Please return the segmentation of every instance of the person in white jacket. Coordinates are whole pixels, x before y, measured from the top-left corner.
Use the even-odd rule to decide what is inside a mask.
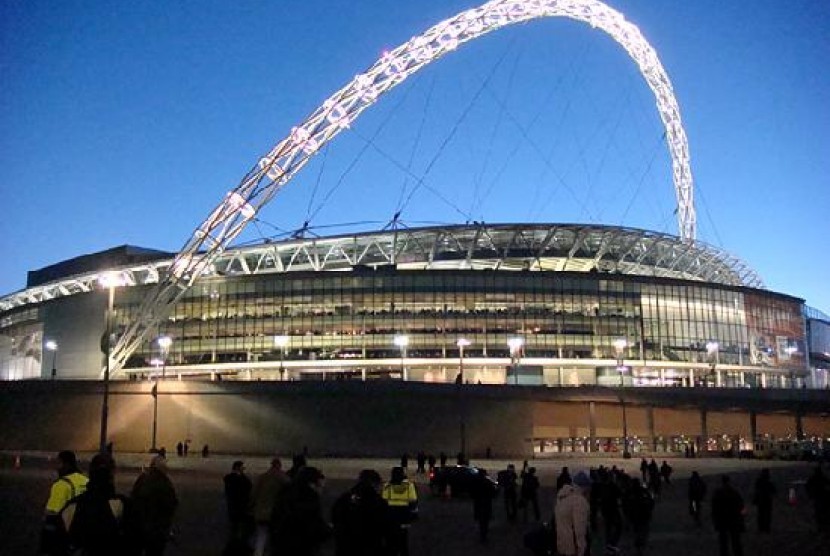
[[[557,493],[555,511],[556,541],[558,554],[565,556],[581,556],[585,553],[587,542],[587,534],[590,510],[588,502],[580,488],[574,486],[569,479]]]

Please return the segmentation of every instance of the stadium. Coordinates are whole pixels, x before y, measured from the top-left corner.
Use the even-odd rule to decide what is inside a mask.
[[[760,277],[738,258],[697,239],[688,146],[670,81],[651,46],[621,15],[601,3],[573,2],[492,2],[443,22],[385,55],[331,97],[264,156],[220,202],[177,254],[127,245],[80,256],[29,273],[26,289],[0,297],[0,376],[7,408],[3,415],[9,446],[25,446],[35,432],[30,407],[47,399],[66,420],[39,440],[47,448],[71,437],[77,446],[95,446],[97,396],[104,391],[100,446],[108,440],[137,451],[192,438],[230,451],[313,450],[330,454],[385,454],[423,448],[509,454],[621,451],[680,452],[689,448],[736,453],[769,439],[820,442],[830,435],[827,389],[830,360],[830,319],[793,295],[766,290]],[[456,225],[408,227],[396,219],[384,229],[320,237],[301,231],[286,239],[234,246],[232,242],[294,174],[388,90],[461,44],[509,24],[558,15],[585,22],[611,35],[634,60],[655,97],[672,163],[680,235],[603,224],[470,222]],[[340,436],[337,425],[348,422],[354,435]],[[160,440],[157,435],[159,405],[165,417]]]

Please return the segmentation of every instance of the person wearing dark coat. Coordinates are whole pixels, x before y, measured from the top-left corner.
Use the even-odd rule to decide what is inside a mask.
[[[102,453],[95,455],[90,463],[88,484],[85,492],[70,501],[61,513],[70,540],[71,554],[81,554],[88,556],[137,555],[136,523],[130,500],[124,496],[115,493],[114,476],[115,462],[109,454]]]
[[[599,509],[605,528],[605,536],[606,550],[610,553],[617,552],[623,527],[622,517],[620,509],[622,494],[621,490],[608,471],[603,469],[599,476],[599,482],[596,486],[599,492],[598,497]]]
[[[385,556],[390,551],[390,538],[393,526],[388,504],[381,496],[382,478],[375,470],[367,470],[360,471],[357,484],[337,499],[332,507],[332,521],[334,529],[335,547],[335,556]]]
[[[325,477],[316,467],[305,466],[298,469],[295,477],[278,500],[274,509],[274,523],[272,549],[274,555],[313,556],[319,554],[321,545],[332,536],[332,527],[324,520],[320,495]]]
[[[732,487],[728,476],[723,476],[721,485],[714,493],[712,499],[712,517],[714,526],[718,533],[719,539],[720,556],[729,556],[731,546],[732,556],[743,556],[742,540],[741,536],[744,530],[744,502],[740,494]]]
[[[541,517],[538,500],[538,492],[540,487],[540,483],[536,473],[535,467],[528,467],[526,471],[522,473],[522,480],[520,490],[520,504],[523,509],[524,521],[527,522],[528,513],[528,509],[531,505],[537,522]]]
[[[701,524],[701,512],[702,504],[706,494],[707,486],[697,471],[693,471],[688,484],[688,493],[689,511],[695,522],[699,527]]]
[[[660,475],[662,476],[663,480],[667,485],[671,484],[671,477],[673,470],[672,466],[670,465],[664,460],[660,467]]]
[[[830,480],[824,474],[820,465],[815,468],[814,472],[808,479],[805,484],[805,490],[808,496],[812,501],[814,509],[814,513],[817,530],[821,535],[830,536]]]
[[[167,461],[163,456],[157,455],[151,461],[149,469],[138,477],[133,487],[131,497],[138,521],[140,553],[149,556],[161,556],[164,552],[171,531],[173,519],[178,502],[175,490],[171,481],[167,475]]]
[[[224,553],[227,556],[245,554],[248,549],[249,539],[253,530],[253,520],[250,511],[251,501],[252,481],[244,473],[245,469],[244,462],[239,460],[232,463],[232,471],[226,475],[223,480],[229,523],[229,534]]]
[[[489,528],[489,524],[492,518],[492,502],[497,493],[497,486],[489,479],[486,469],[480,469],[474,480],[471,490],[471,494],[473,502],[473,514],[474,520],[479,524],[479,539],[481,543],[486,543],[488,538]]]
[[[517,513],[518,485],[518,477],[513,464],[509,464],[506,469],[498,472],[497,477],[498,485],[501,489],[503,494],[505,511],[506,516],[509,521],[515,521]]]
[[[643,486],[641,482],[637,479],[631,479],[630,484],[623,501],[625,512],[634,534],[634,544],[638,555],[642,555],[647,545],[654,505],[654,500],[649,490]]]
[[[769,533],[771,529],[772,506],[777,488],[771,480],[769,469],[764,468],[755,483],[754,489],[753,502],[757,509],[757,519],[758,531],[764,533]]]

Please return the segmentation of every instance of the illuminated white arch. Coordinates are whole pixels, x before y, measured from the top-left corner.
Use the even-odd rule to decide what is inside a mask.
[[[620,44],[636,63],[655,97],[657,108],[665,128],[668,147],[671,157],[678,209],[679,235],[684,242],[695,242],[695,217],[692,179],[687,141],[670,81],[655,52],[636,26],[626,20],[621,13],[596,0],[494,0],[443,21],[384,55],[369,68],[332,95],[309,117],[296,127],[250,170],[235,189],[231,190],[211,214],[194,232],[175,259],[170,272],[162,278],[145,300],[136,318],[121,337],[112,352],[111,368],[120,369],[149,331],[162,321],[191,284],[209,268],[215,258],[233,241],[256,214],[305,164],[309,159],[385,93],[428,64],[469,41],[508,25],[545,17],[565,17],[587,23],[604,31]]]

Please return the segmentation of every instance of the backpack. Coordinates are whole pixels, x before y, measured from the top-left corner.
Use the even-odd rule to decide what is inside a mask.
[[[70,501],[60,514],[68,538],[69,554],[76,555],[83,555],[88,553],[101,554],[120,554],[125,546],[127,534],[125,523],[126,500],[120,496],[114,496],[106,499],[94,498],[88,492]]]

